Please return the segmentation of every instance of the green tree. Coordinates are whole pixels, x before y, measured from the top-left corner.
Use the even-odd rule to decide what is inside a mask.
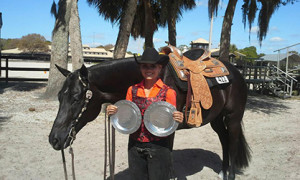
[[[22,37],[19,41],[17,46],[19,49],[29,53],[32,54],[39,52],[48,52],[49,50],[48,45],[47,45],[45,37],[39,34],[32,33],[34,34],[29,34],[25,36]]]
[[[239,52],[246,55],[247,58],[257,58],[259,57],[257,53],[257,50],[255,46],[249,46],[251,47],[247,47],[243,49],[240,49]]]
[[[235,53],[234,52],[238,51],[238,49],[236,45],[235,44],[231,44],[229,48],[229,52],[231,53]]]
[[[126,52],[128,47],[129,37],[131,32],[133,20],[136,13],[137,3],[138,0],[113,0],[115,1],[107,0],[88,0],[89,4],[94,6],[98,9],[99,15],[103,16],[105,20],[109,20],[113,23],[119,23],[119,31],[117,39],[114,50],[114,58],[117,59],[125,57]]]
[[[268,31],[270,19],[275,12],[281,5],[285,5],[289,3],[293,3],[298,1],[296,0],[244,0],[244,3],[242,7],[243,13],[243,18],[244,28],[246,25],[248,19],[249,30],[249,34],[253,23],[256,16],[256,13],[258,9],[258,4],[259,2],[261,6],[258,17],[258,21],[259,31],[257,32],[257,36],[261,46],[261,44],[263,40],[266,36]]]
[[[166,24],[168,25],[168,40],[171,45],[176,46],[176,21],[177,23],[180,19],[184,10],[190,10],[197,6],[194,0],[171,0],[173,1],[167,0],[161,0],[161,10],[160,17],[161,23],[163,27],[167,25]]]
[[[268,29],[269,22],[271,17],[277,8],[281,5],[285,5],[288,3],[292,3],[297,0],[244,0],[244,3],[242,7],[243,11],[243,22],[245,25],[248,18],[249,28],[250,30],[256,16],[257,7],[257,3],[261,3],[261,7],[258,18],[259,29],[258,34],[258,38],[261,44],[262,41],[266,36]],[[235,10],[237,2],[237,0],[229,0],[225,13],[223,21],[220,42],[220,59],[227,61],[229,61],[229,52],[231,33],[231,28]],[[217,15],[217,13],[219,6],[219,0],[209,0],[208,3],[209,17],[211,18],[213,14]]]
[[[2,46],[1,48],[2,50],[11,49],[17,48],[19,43],[20,39],[1,39],[1,46]]]
[[[195,6],[194,0],[173,0],[175,1],[159,0],[156,1],[152,0],[118,0],[114,1],[104,0],[88,0],[89,3],[97,7],[100,15],[103,15],[105,19],[109,19],[113,23],[120,22],[120,29],[119,33],[118,38],[123,34],[127,38],[124,38],[128,40],[130,34],[135,38],[141,37],[145,37],[145,47],[153,47],[153,33],[157,30],[159,26],[165,26],[168,22],[169,32],[169,40],[176,44],[176,22],[179,18],[181,16],[182,10],[191,9]],[[118,39],[115,47],[115,54],[118,54],[118,46],[119,42]],[[125,15],[128,15],[129,20],[125,20]],[[171,11],[170,5],[172,5],[172,16],[170,15]],[[121,28],[125,22],[126,28]],[[128,41],[121,41],[122,42],[127,42],[126,47],[127,48]],[[130,33],[127,33],[129,29],[131,29]],[[124,32],[120,31],[123,29]],[[125,56],[125,51],[123,51]],[[171,18],[167,18],[171,16]]]
[[[292,50],[294,51],[289,51],[289,54],[294,54],[299,55],[299,52]]]
[[[140,0],[137,6],[137,10],[134,19],[132,27],[131,35],[135,38],[141,37],[145,38],[145,47],[154,47],[153,41],[153,37],[154,33],[158,28],[159,18],[159,8],[160,6],[159,1],[145,0]]]

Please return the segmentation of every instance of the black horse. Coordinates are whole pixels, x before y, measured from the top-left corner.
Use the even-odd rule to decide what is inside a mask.
[[[125,98],[128,87],[141,81],[142,77],[137,64],[133,58],[117,60],[106,61],[90,67],[88,69],[84,66],[80,69],[72,73],[59,67],[58,68],[63,75],[67,77],[62,88],[59,93],[58,97],[60,104],[58,113],[49,136],[49,142],[55,150],[60,150],[69,146],[71,139],[69,134],[73,128],[77,133],[89,122],[95,119],[98,115],[101,109],[102,103],[113,103]],[[242,118],[244,113],[247,96],[247,89],[243,78],[237,69],[229,63],[223,62],[229,71],[232,77],[231,83],[223,85],[218,85],[211,88],[211,91],[214,103],[210,109],[202,111],[203,119],[203,125],[210,123],[212,128],[218,135],[221,142],[223,153],[222,173],[227,180],[227,171],[229,171],[228,178],[235,179],[235,174],[237,169],[244,168],[248,166],[251,157],[250,153],[250,149],[244,137],[242,126]],[[166,67],[162,74],[162,80],[177,92],[177,110],[184,109],[186,97],[186,93],[176,86],[175,81],[169,69]],[[183,54],[188,57],[198,56],[196,51],[191,50]],[[86,91],[92,91],[93,95],[88,103],[86,96]],[[184,122],[180,128],[190,128]],[[87,107],[85,111],[84,105]]]

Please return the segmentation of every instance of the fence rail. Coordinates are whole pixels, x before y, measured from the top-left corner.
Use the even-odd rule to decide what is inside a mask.
[[[8,72],[11,71],[29,71],[27,72],[36,71],[41,71],[48,72],[49,70],[49,68],[43,68],[23,67],[9,67],[9,60],[35,60],[47,62],[50,62],[50,55],[2,55],[0,60],[0,81],[4,81],[7,83],[10,81],[48,81],[48,78],[28,78],[20,77],[22,78],[16,77],[9,77],[9,76]],[[84,58],[84,62],[100,62],[111,59],[112,58],[99,58],[91,57],[89,58]],[[5,59],[5,67],[2,67],[2,59]],[[2,77],[2,70],[5,70],[5,77]]]

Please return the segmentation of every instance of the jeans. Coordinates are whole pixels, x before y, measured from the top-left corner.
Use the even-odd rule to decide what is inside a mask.
[[[135,141],[130,138],[128,148],[128,158],[130,177],[133,180],[169,180],[171,175],[172,169],[172,156],[170,148],[168,144],[167,139],[164,139],[160,141],[152,142],[148,142],[144,143]]]

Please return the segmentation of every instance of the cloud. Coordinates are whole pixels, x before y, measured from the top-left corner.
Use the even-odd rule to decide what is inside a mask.
[[[144,40],[144,38],[137,38],[135,41],[134,38],[131,37],[129,41],[129,42],[128,46],[127,51],[132,51],[130,52],[142,54],[143,50]]]
[[[300,37],[300,33],[298,34],[290,34],[289,36],[292,38],[299,38]]]
[[[102,45],[102,44],[98,42],[93,42],[95,43],[87,43],[85,44],[91,47],[96,47]]]
[[[208,3],[207,0],[204,1],[204,0],[199,1],[201,0],[197,1],[196,2],[196,6],[207,6]]]
[[[153,38],[153,43],[157,43],[164,42],[164,40],[157,38]]]
[[[271,32],[279,32],[279,31],[278,27],[274,26],[273,25],[270,29]]]
[[[192,36],[199,36],[200,32],[198,31],[193,31],[195,32],[191,32]]]
[[[176,36],[177,41],[178,40],[182,40],[185,39],[185,36]]]
[[[197,7],[201,6],[208,7],[208,0],[200,0],[196,1],[196,6],[199,6]],[[226,2],[225,4],[222,0],[220,1],[219,2],[219,6],[218,4],[219,8],[223,9],[221,8],[226,8],[227,6]]]
[[[104,33],[96,33],[92,34],[91,36],[91,34],[87,36],[87,38],[94,39],[101,39],[102,40],[106,38],[104,37],[106,37]]]
[[[259,27],[257,26],[253,26],[255,27],[251,27],[250,32],[251,33],[257,33],[259,29]]]
[[[269,39],[271,40],[269,41],[274,42],[281,42],[285,40],[280,37],[273,37]]]

